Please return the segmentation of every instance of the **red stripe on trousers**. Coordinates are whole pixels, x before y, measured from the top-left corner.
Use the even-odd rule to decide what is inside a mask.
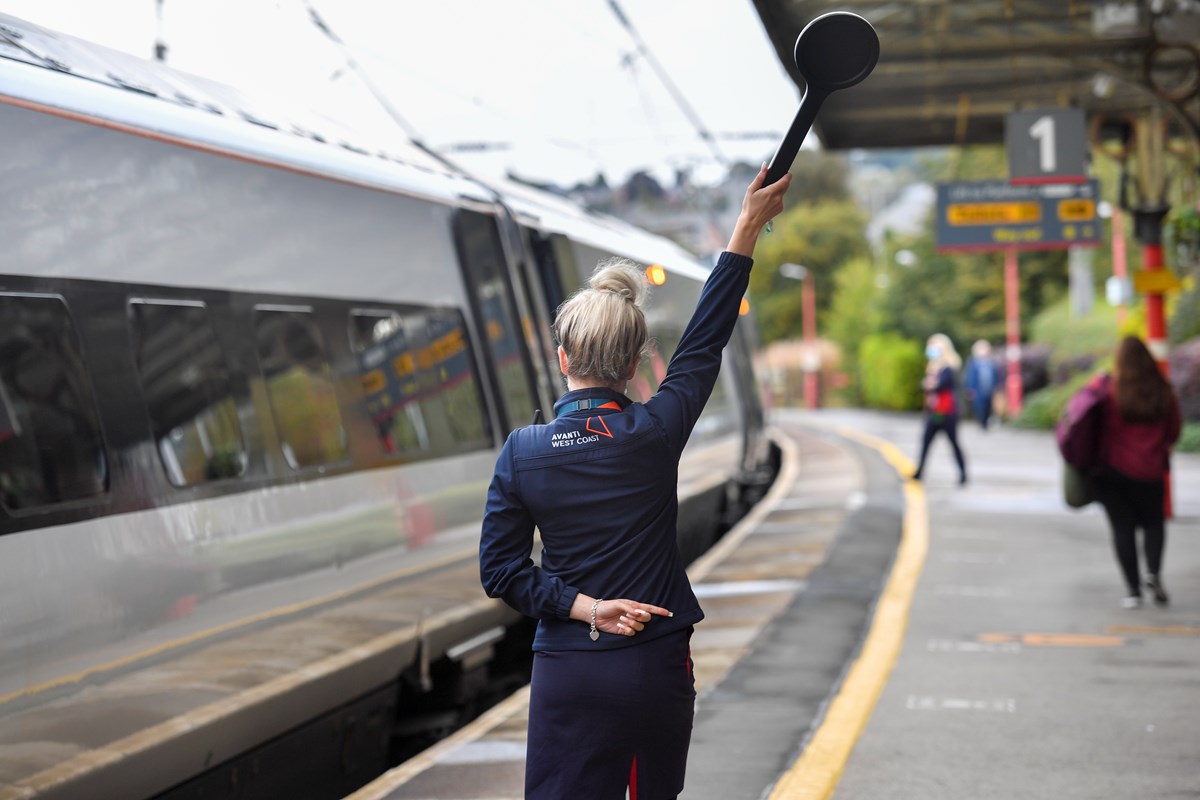
[[[629,781],[629,800],[637,800],[637,758],[635,753],[632,763]]]

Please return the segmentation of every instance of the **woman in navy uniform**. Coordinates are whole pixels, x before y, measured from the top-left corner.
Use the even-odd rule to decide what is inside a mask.
[[[695,701],[689,644],[693,625],[704,617],[682,565],[676,542],[678,459],[718,377],[722,351],[731,336],[748,282],[754,246],[764,225],[781,212],[790,175],[764,189],[765,165],[749,186],[729,244],[710,275],[657,394],[642,405],[623,394],[636,369],[648,334],[640,302],[646,289],[642,270],[627,262],[600,264],[587,285],[559,307],[554,326],[567,392],[556,402],[554,421],[513,431],[500,453],[489,492],[480,546],[481,579],[486,592],[539,622],[535,638],[526,763],[526,798],[533,800],[621,800],[667,800],[682,791]],[[543,543],[540,568],[531,559],[535,525]]]

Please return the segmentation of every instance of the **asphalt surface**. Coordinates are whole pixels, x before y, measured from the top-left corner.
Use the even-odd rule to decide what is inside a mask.
[[[821,564],[809,575],[803,591],[757,637],[751,649],[719,683],[698,698],[685,792],[680,796],[689,800],[724,800],[760,797],[797,756],[869,626],[874,603],[887,576],[900,536],[903,505],[897,474],[872,449],[843,440],[837,440],[856,460],[863,476],[860,490],[851,501]],[[799,480],[797,491],[812,490],[811,481]]]
[[[930,548],[913,603],[904,646],[871,717],[853,751],[834,796],[840,799],[907,798],[1195,798],[1200,790],[1200,458],[1179,454],[1173,461],[1174,519],[1168,522],[1163,578],[1171,597],[1170,607],[1119,608],[1124,587],[1112,550],[1106,520],[1097,505],[1073,512],[1061,500],[1058,456],[1050,434],[1000,428],[984,433],[973,423],[964,423],[961,432],[971,482],[958,488],[957,472],[946,440],[935,441],[924,481],[930,513]],[[828,411],[782,418],[849,427],[890,440],[915,458],[919,434],[918,417]]]

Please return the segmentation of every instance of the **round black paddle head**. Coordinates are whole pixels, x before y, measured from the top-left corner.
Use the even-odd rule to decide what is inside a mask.
[[[876,65],[880,50],[879,39],[871,24],[861,16],[848,12],[832,12],[817,17],[808,23],[797,38],[794,51],[797,68],[810,87],[830,92],[853,86],[867,77]]]

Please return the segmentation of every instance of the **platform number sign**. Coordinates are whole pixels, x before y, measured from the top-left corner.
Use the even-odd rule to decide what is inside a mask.
[[[1084,113],[1077,109],[1043,109],[1012,112],[1006,116],[1005,137],[1011,183],[1061,183],[1082,182],[1086,180],[1086,142]]]

